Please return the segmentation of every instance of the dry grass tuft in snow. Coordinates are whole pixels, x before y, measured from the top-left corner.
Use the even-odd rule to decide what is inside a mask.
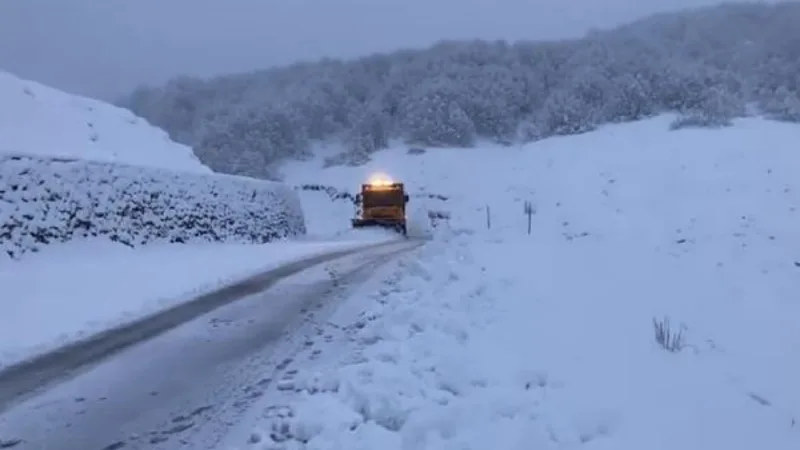
[[[669,352],[677,352],[682,350],[685,346],[683,333],[686,328],[683,326],[673,329],[667,316],[663,319],[659,320],[653,317],[653,324],[656,342],[665,350]]]

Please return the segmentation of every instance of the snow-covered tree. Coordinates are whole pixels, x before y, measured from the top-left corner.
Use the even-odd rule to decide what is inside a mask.
[[[365,159],[397,137],[425,146],[471,146],[478,138],[504,142],[545,138],[552,135],[584,132],[607,123],[636,120],[668,111],[680,114],[675,126],[720,126],[745,113],[746,107],[754,105],[770,118],[800,122],[800,3],[772,4],[729,4],[651,16],[608,31],[593,31],[582,38],[550,42],[444,41],[425,49],[396,51],[346,61],[330,59],[208,79],[179,77],[160,87],[141,87],[120,103],[168,131],[173,138],[194,147],[201,159],[216,170],[240,173],[261,173],[251,167],[308,155],[313,141],[334,140],[344,143],[349,153],[336,160],[350,164]]]
[[[406,138],[409,143],[427,146],[440,146],[467,147],[474,144],[476,128],[472,121],[463,110],[459,102],[463,100],[456,86],[445,79],[437,78],[420,85],[411,91],[400,107],[401,122]]]

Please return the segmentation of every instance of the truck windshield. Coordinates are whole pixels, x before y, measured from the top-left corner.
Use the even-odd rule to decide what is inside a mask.
[[[374,207],[401,206],[404,204],[404,198],[402,190],[391,190],[389,191],[374,191],[367,193],[363,196],[363,204],[365,208]]]

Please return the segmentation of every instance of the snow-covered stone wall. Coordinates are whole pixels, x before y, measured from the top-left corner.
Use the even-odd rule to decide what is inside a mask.
[[[277,183],[227,175],[184,173],[155,168],[121,165],[110,163],[21,156],[0,155],[0,257],[18,258],[25,253],[38,251],[45,245],[83,237],[103,236],[126,245],[135,246],[155,241],[178,242],[222,242],[262,243],[276,239],[305,233],[304,217],[297,195],[292,189]]]

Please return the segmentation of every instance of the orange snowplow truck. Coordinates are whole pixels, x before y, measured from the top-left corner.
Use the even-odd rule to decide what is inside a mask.
[[[376,227],[392,228],[407,237],[406,214],[406,205],[410,198],[405,192],[403,183],[393,182],[385,177],[374,177],[369,182],[362,184],[360,193],[356,197],[356,202],[358,209],[357,217],[352,220],[353,228]]]

